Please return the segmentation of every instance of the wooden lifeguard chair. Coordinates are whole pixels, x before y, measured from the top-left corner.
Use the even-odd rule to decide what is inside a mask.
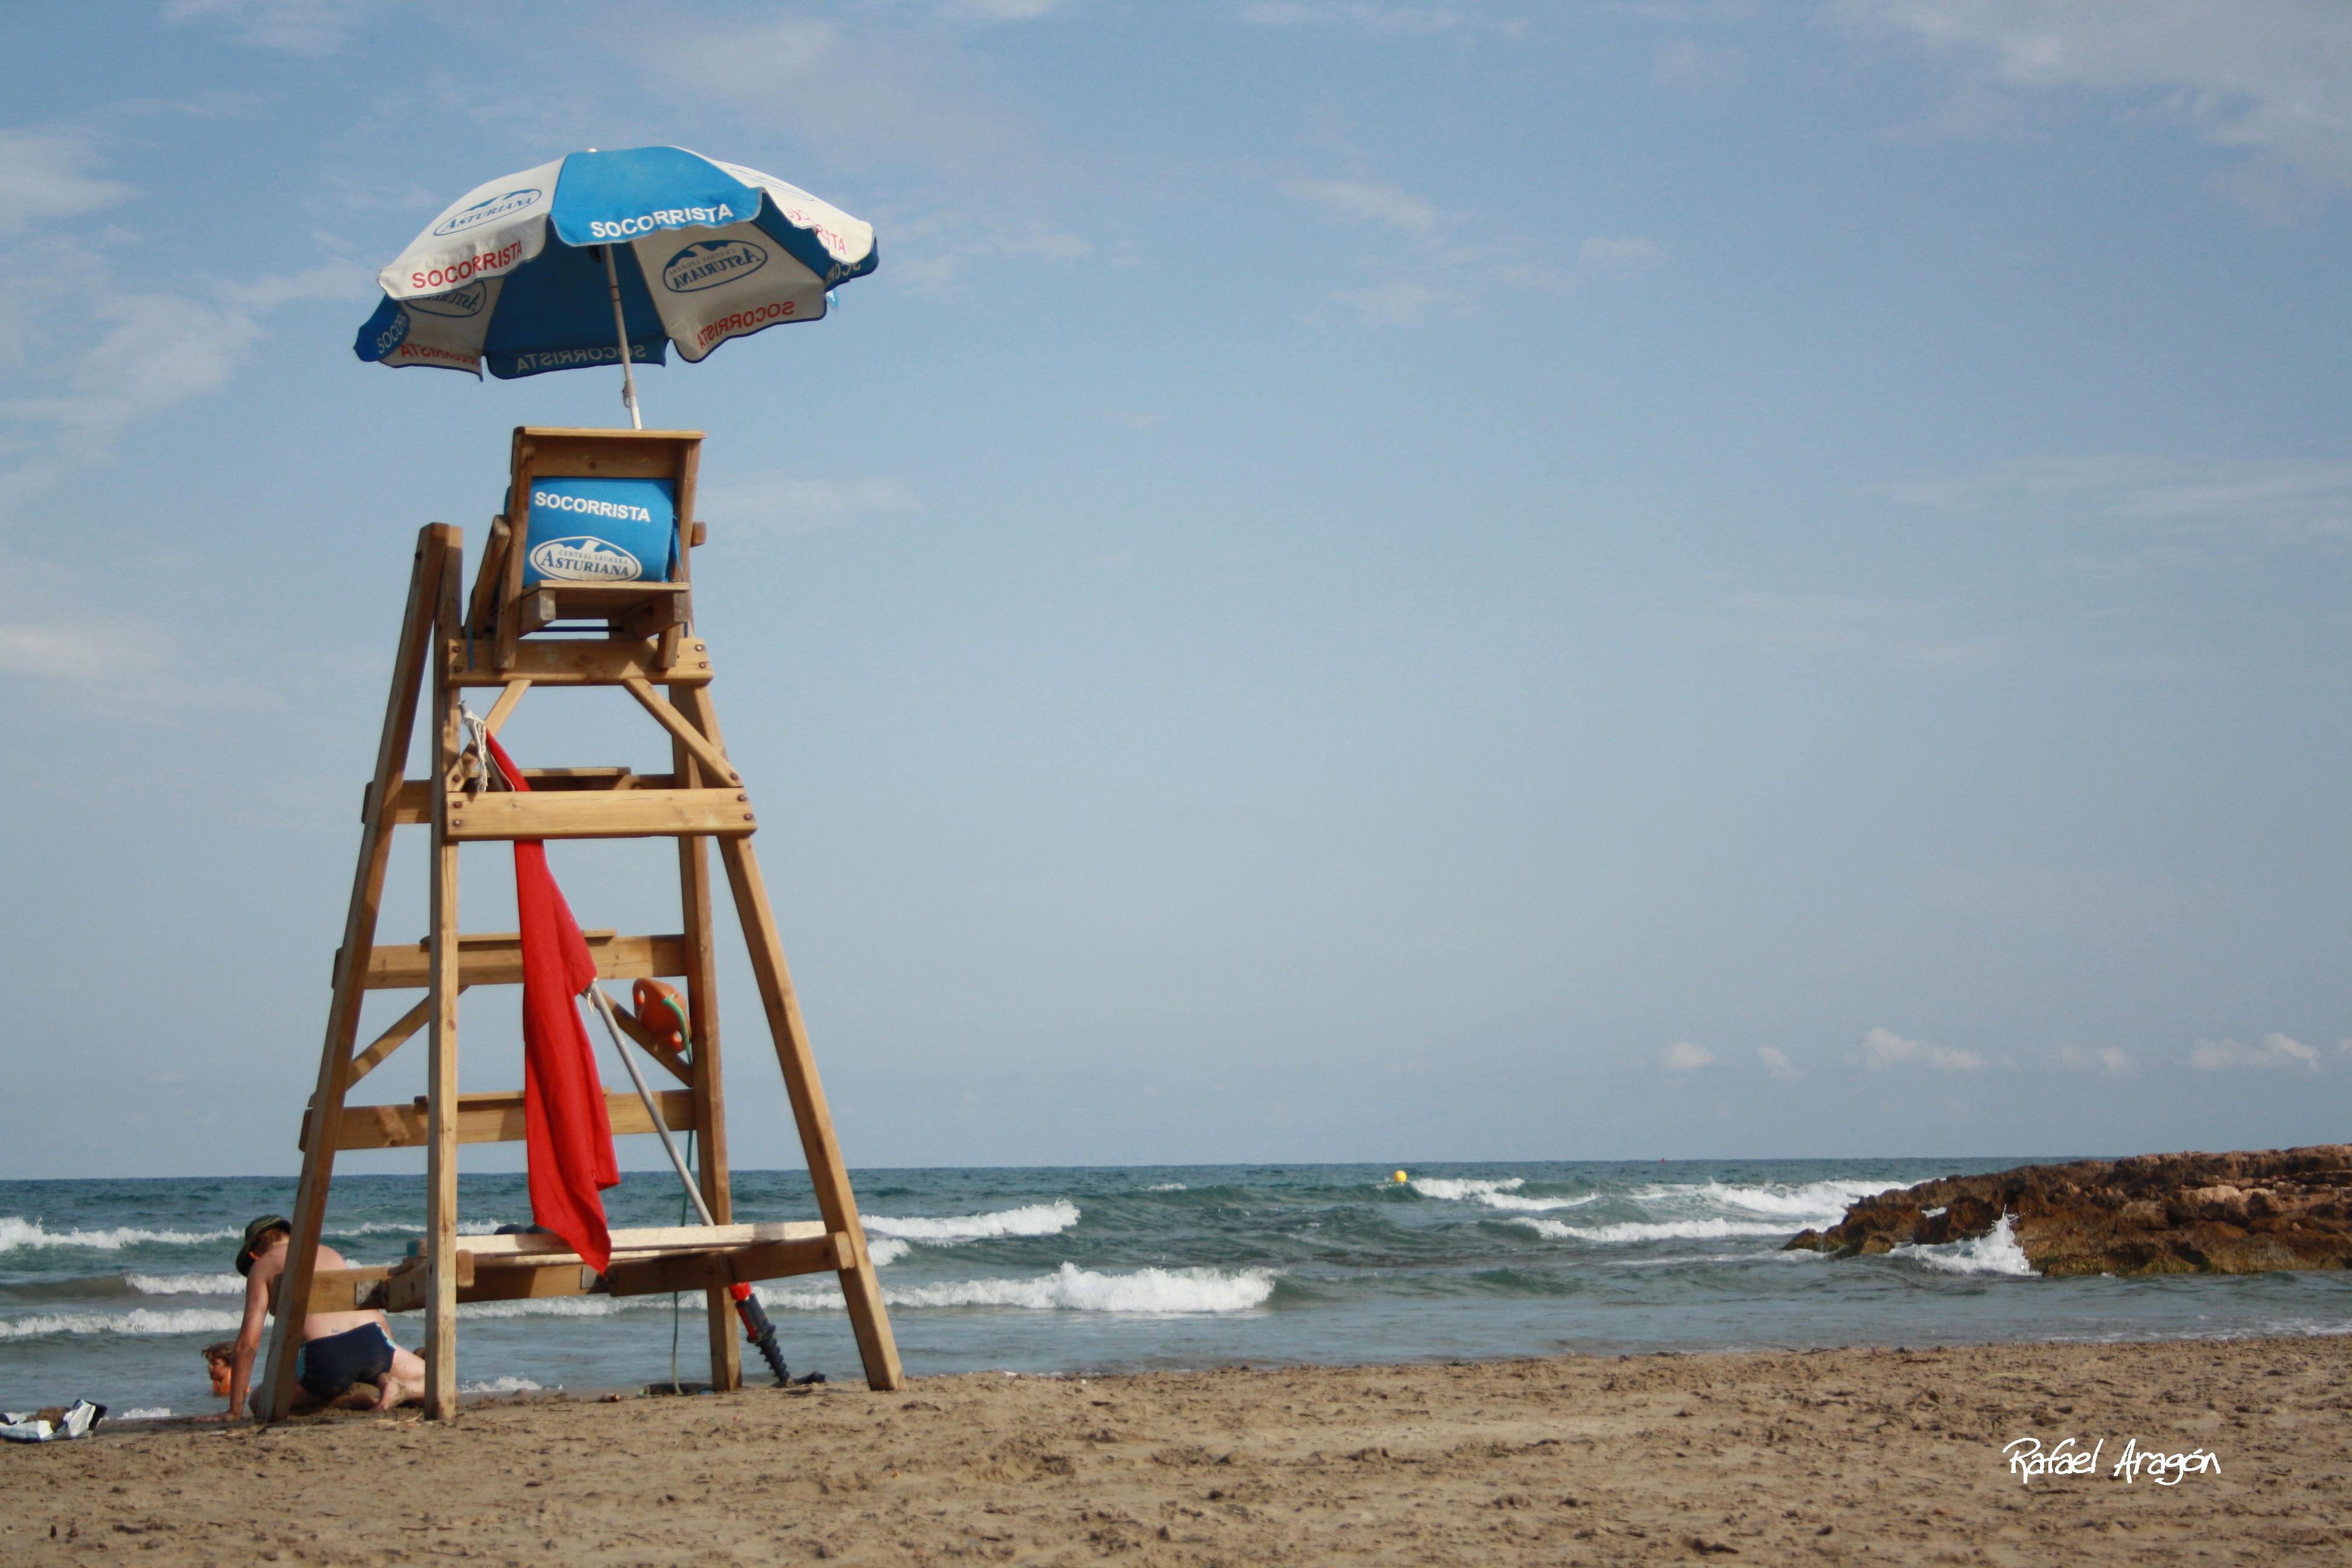
[[[455,1309],[461,1301],[705,1289],[714,1388],[740,1386],[740,1335],[730,1285],[827,1270],[837,1274],[870,1387],[898,1389],[904,1376],[751,837],[757,825],[743,781],[727,757],[709,690],[713,676],[707,646],[692,630],[689,561],[703,528],[692,520],[701,432],[516,429],[507,511],[496,519],[470,600],[461,604],[462,531],[438,522],[421,531],[373,776],[364,795],[360,858],[340,949],[318,1084],[302,1127],[303,1168],[291,1217],[293,1237],[262,1379],[271,1420],[290,1410],[302,1311],[372,1307],[426,1312],[427,1417],[446,1420],[457,1415]],[[522,1093],[457,1094],[457,995],[470,986],[520,984],[520,938],[457,930],[459,847],[467,842],[652,837],[677,839],[682,930],[674,935],[585,931],[600,980],[681,980],[689,1024],[682,1053],[616,1009],[620,1027],[683,1088],[651,1096],[664,1125],[699,1136],[699,1191],[716,1226],[612,1232],[612,1265],[600,1274],[547,1235],[457,1237],[457,1144],[524,1138]],[[732,1225],[716,997],[709,846],[714,842],[735,904],[814,1187],[817,1221]],[[468,688],[499,691],[484,722],[494,733],[533,686],[620,687],[669,734],[673,772],[644,776],[621,767],[524,769],[529,792],[486,792],[467,752],[462,696]],[[524,585],[524,545],[533,481],[563,477],[661,479],[672,482],[677,514],[676,581]],[[427,1199],[422,1255],[392,1268],[315,1269],[334,1159],[339,1151],[420,1146],[426,1150]],[[429,931],[420,943],[376,945],[377,914],[396,827],[430,828]],[[428,1037],[428,1092],[410,1104],[349,1106],[351,1088],[422,1029]],[[366,1047],[354,1051],[366,992],[421,987],[426,994]],[[404,778],[419,699],[430,672],[434,743],[431,777]],[[654,1121],[636,1094],[606,1092],[614,1133],[653,1131]],[[583,623],[602,624],[604,636],[533,637]]]

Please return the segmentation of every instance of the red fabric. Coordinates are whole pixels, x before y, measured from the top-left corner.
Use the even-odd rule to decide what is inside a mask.
[[[601,1079],[576,999],[595,979],[594,963],[575,921],[548,867],[542,841],[516,840],[514,853],[523,981],[524,1088],[529,1183],[534,1222],[561,1237],[599,1272],[609,1267],[611,1245],[600,1192],[620,1183]],[[528,791],[528,784],[494,737],[488,748],[514,790]]]

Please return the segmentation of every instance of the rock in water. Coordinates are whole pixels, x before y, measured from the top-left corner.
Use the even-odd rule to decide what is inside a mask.
[[[1852,1204],[1843,1221],[1825,1231],[1803,1230],[1785,1248],[1826,1251],[1841,1257],[1881,1254],[1906,1244],[1942,1244],[1981,1237],[2013,1215],[2015,1238],[2036,1270],[2045,1275],[2226,1273],[2352,1267],[2352,1143],[2221,1153],[2184,1152],[2026,1167],[1992,1174],[1947,1177]]]

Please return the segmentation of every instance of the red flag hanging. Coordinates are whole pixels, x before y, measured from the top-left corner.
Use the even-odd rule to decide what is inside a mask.
[[[600,1191],[620,1183],[602,1083],[576,999],[595,979],[594,963],[575,921],[548,867],[542,841],[516,840],[514,853],[523,983],[524,1088],[529,1183],[534,1222],[562,1237],[588,1264],[602,1272],[610,1264],[611,1246]],[[528,791],[529,785],[497,740],[484,734],[495,761],[514,790]]]

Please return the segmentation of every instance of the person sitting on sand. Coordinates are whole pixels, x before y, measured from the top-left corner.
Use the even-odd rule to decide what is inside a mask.
[[[322,1407],[387,1410],[404,1401],[422,1401],[425,1369],[422,1358],[399,1347],[391,1338],[383,1312],[364,1310],[307,1313],[301,1326],[303,1344],[296,1367],[299,1390],[293,1406],[297,1412]],[[230,1408],[223,1419],[233,1418],[251,1391],[251,1412],[257,1419],[265,1417],[259,1388],[250,1388],[252,1367],[261,1342],[265,1319],[277,1306],[278,1286],[288,1264],[291,1225],[280,1215],[260,1215],[247,1226],[235,1263],[247,1281],[244,1319],[235,1347],[228,1392]],[[316,1268],[349,1268],[339,1253],[322,1244],[316,1249]],[[358,1383],[379,1385],[372,1396],[353,1389]]]

